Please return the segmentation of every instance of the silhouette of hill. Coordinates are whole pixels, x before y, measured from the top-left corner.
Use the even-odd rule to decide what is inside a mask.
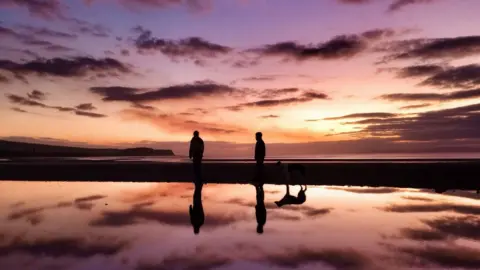
[[[155,149],[142,147],[140,148],[128,148],[124,149],[106,148],[86,148],[78,147],[56,146],[52,145],[17,142],[0,140],[0,157],[92,157],[115,156],[174,156],[173,150],[163,149]]]

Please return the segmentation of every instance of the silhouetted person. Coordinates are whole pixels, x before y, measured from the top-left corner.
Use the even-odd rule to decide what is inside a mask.
[[[283,174],[284,180],[286,184],[291,184],[291,174],[294,174],[292,173],[297,172],[303,176],[303,178],[306,178],[306,170],[304,166],[300,164],[285,164],[280,161],[279,161],[275,164],[280,168],[281,168]]]
[[[260,185],[255,185],[256,191],[256,204],[255,209],[256,213],[257,225],[257,231],[258,235],[263,233],[263,228],[266,222],[267,214],[264,199],[264,195],[263,184],[258,184]]]
[[[193,137],[190,142],[189,154],[189,158],[193,160],[194,173],[195,177],[195,182],[202,182],[201,168],[202,158],[203,160],[204,147],[204,143],[202,139],[200,138],[199,133],[198,131],[194,131],[193,136]]]
[[[283,205],[296,204],[296,205],[303,204],[306,200],[306,195],[305,193],[307,189],[307,188],[306,184],[305,187],[301,186],[300,185],[301,189],[296,197],[291,195],[290,194],[289,186],[287,183],[286,188],[286,193],[284,197],[280,200],[275,202],[276,203],[278,207],[282,207]]]
[[[193,198],[193,205],[190,205],[189,209],[190,219],[192,225],[194,230],[194,234],[198,234],[200,232],[200,228],[204,223],[205,217],[202,202],[202,190],[203,184],[201,183],[196,183]]]
[[[255,154],[254,156],[256,163],[256,175],[257,179],[262,178],[264,163],[264,161],[266,153],[266,149],[265,144],[262,137],[262,133],[257,131],[256,136]]]

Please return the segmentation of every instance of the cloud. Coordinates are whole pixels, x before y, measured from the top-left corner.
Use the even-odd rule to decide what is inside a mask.
[[[448,211],[463,214],[467,214],[476,215],[480,214],[480,206],[470,205],[466,205],[450,203],[437,203],[433,204],[392,204],[388,206],[381,208],[383,210],[389,212],[401,213],[430,212],[441,212]]]
[[[186,133],[190,134],[193,130],[198,130],[203,134],[208,134],[212,136],[221,135],[244,134],[248,131],[240,126],[218,123],[199,122],[186,119],[180,116],[160,113],[155,113],[148,111],[127,109],[122,112],[124,119],[128,120],[143,121],[151,124],[159,128],[159,129],[174,133]]]
[[[152,0],[118,0],[117,2],[121,5],[130,10],[138,12],[143,10],[162,9],[172,8],[179,7],[184,7],[188,10],[195,13],[202,12],[210,10],[213,6],[212,0]],[[90,4],[98,0],[85,0],[86,4]]]
[[[344,119],[363,118],[391,118],[399,116],[397,114],[380,112],[375,112],[373,113],[358,113],[346,115],[338,117],[332,117],[322,119],[324,120],[340,120]]]
[[[267,89],[262,91],[260,97],[260,98],[265,99],[270,99],[275,98],[279,96],[287,95],[299,92],[301,90],[298,88],[282,88],[280,89]]]
[[[84,104],[80,104],[75,107],[77,110],[88,111],[94,110],[98,109],[96,107],[91,104],[93,103],[82,103]]]
[[[329,99],[328,95],[324,93],[317,92],[311,91],[305,91],[300,95],[296,97],[292,97],[280,99],[267,99],[259,100],[251,102],[243,103],[237,105],[224,107],[227,109],[233,111],[240,111],[246,108],[253,108],[258,107],[265,108],[279,106],[289,105],[308,102],[315,100],[324,100]],[[288,90],[293,90],[293,88]],[[296,90],[292,92],[296,92]]]
[[[402,68],[397,71],[397,77],[401,78],[422,77],[433,75],[435,75],[445,70],[444,66],[429,64],[431,65],[418,65],[410,66]]]
[[[270,264],[282,267],[297,268],[304,264],[321,262],[331,266],[337,269],[364,269],[371,265],[370,259],[363,254],[353,249],[321,249],[313,250],[305,248],[298,248],[300,249],[288,250],[282,253],[267,255],[266,259]]]
[[[129,56],[130,54],[129,50],[125,49],[122,49],[121,51],[121,55],[125,56]]]
[[[401,110],[405,110],[416,109],[428,107],[432,105],[433,104],[427,103],[423,103],[421,104],[417,104],[404,106],[400,107]]]
[[[280,118],[279,117],[278,115],[269,114],[271,115],[267,115],[259,116],[259,118],[264,119]]]
[[[302,45],[292,41],[278,43],[274,44],[266,45],[262,47],[250,50],[250,52],[256,53],[262,56],[279,56],[288,59],[292,59],[300,61],[314,59],[321,60],[344,59],[350,58],[364,51],[367,47],[367,42],[362,38],[356,35],[344,35],[342,36],[338,36],[324,43],[313,45]]]
[[[25,34],[49,38],[59,38],[71,40],[79,37],[75,34],[69,33],[55,30],[44,27],[40,27],[28,25],[19,25],[18,28],[19,29],[25,32]]]
[[[10,79],[9,79],[5,76],[1,74],[0,75],[0,83],[6,83],[10,82]]]
[[[480,36],[460,36],[460,37],[428,39],[417,39],[394,41],[389,41],[380,45],[375,48],[375,51],[391,53],[385,57],[384,61],[401,60],[420,60],[424,61],[428,60],[443,59],[449,60],[462,58],[472,56],[477,56],[480,52]]]
[[[392,12],[397,11],[405,7],[406,6],[418,4],[425,4],[437,2],[441,1],[439,0],[394,0],[389,6],[388,11]]]
[[[420,85],[426,86],[430,86],[444,88],[470,88],[480,86],[480,65],[476,64],[468,65],[450,68],[440,71],[423,81]],[[479,54],[480,52],[480,38],[479,40]]]
[[[393,37],[398,34],[397,31],[394,30],[390,28],[386,28],[382,29],[375,29],[363,32],[361,35],[363,37],[370,40],[378,40],[386,38],[390,38]]]
[[[462,237],[470,239],[476,241],[480,240],[480,218],[476,215],[478,215],[478,211],[472,215],[456,216],[451,216],[441,217],[429,220],[423,220],[424,223],[434,229],[444,234],[453,236],[458,237]]]
[[[30,15],[36,17],[49,20],[54,19],[63,18],[63,6],[59,0],[0,0],[0,8],[5,7],[18,7],[27,9]]]
[[[450,101],[468,99],[474,99],[480,97],[480,88],[476,89],[457,91],[445,94],[431,93],[400,93],[388,94],[380,96],[379,98],[390,101],[408,101],[406,102],[415,101]],[[420,108],[417,105],[412,108]],[[427,107],[425,106],[419,106],[422,107]]]
[[[258,76],[254,76],[248,77],[241,79],[242,81],[249,82],[262,82],[273,81],[277,79],[279,77],[275,75],[260,75]]]
[[[22,34],[13,29],[0,26],[0,37],[11,39],[21,43],[20,47],[24,47],[31,46],[39,47],[46,51],[55,52],[72,52],[76,50],[66,47],[62,45],[55,44],[49,41],[39,39],[35,36],[42,36],[44,37],[50,35],[59,35],[60,33],[42,28],[43,29],[38,29],[32,28],[32,31],[27,31],[23,30]],[[2,50],[21,52],[31,57],[38,58],[37,54],[27,49],[22,49],[3,47]],[[31,33],[36,30],[39,33]]]
[[[48,106],[42,103],[32,100],[16,95],[12,94],[7,94],[6,96],[8,100],[12,103],[21,105],[28,106],[38,107],[47,108]]]
[[[424,245],[426,246],[412,247],[403,247],[395,248],[396,251],[408,254],[415,257],[437,265],[438,267],[445,268],[467,268],[476,269],[480,267],[480,253],[478,250],[466,247],[456,246],[440,246]]]
[[[60,257],[88,258],[99,255],[106,256],[111,256],[117,254],[128,246],[128,242],[113,240],[100,237],[99,240],[93,241],[89,241],[81,238],[69,237],[62,237],[50,239],[44,239],[28,240],[21,237],[14,237],[11,241],[0,246],[0,256],[5,256],[16,253],[28,254],[34,256],[45,256],[57,258]]]
[[[156,110],[156,108],[152,106],[146,105],[139,103],[135,103],[131,104],[131,106],[132,108],[145,110],[152,111]]]
[[[70,107],[56,106],[47,105],[43,103],[34,100],[30,98],[27,98],[20,96],[12,94],[6,94],[6,96],[10,103],[16,104],[24,106],[37,107],[47,109],[51,109],[56,110],[60,112],[72,112],[77,115],[82,116],[84,116],[94,118],[100,118],[107,117],[107,115],[89,112],[79,110],[75,108]],[[15,111],[20,112],[19,110],[15,110]]]
[[[111,29],[108,28],[102,25],[103,24],[94,23],[87,21],[75,18],[69,18],[68,21],[71,25],[69,28],[74,32],[82,35],[86,35],[94,37],[103,38],[110,37],[111,33]]]
[[[91,74],[105,74],[115,76],[116,72],[125,73],[130,73],[131,71],[129,67],[121,62],[111,58],[105,58],[97,59],[89,57],[77,57],[73,58],[64,58],[42,59],[35,60],[23,63],[18,63],[8,60],[0,60],[0,70],[8,71],[20,76],[33,74],[42,76],[44,75],[69,78],[78,78],[85,77]]]
[[[33,90],[33,91],[27,94],[28,98],[35,100],[44,100],[46,99],[46,95],[45,93],[38,90]]]
[[[17,107],[12,107],[11,110],[16,112],[23,113],[28,113],[28,111],[22,109]]]
[[[402,237],[412,240],[419,241],[440,241],[444,240],[448,238],[447,235],[439,231],[428,229],[423,229],[425,228],[420,229],[414,228],[405,228],[400,230]]]
[[[139,27],[140,35],[135,40],[135,46],[139,53],[145,54],[143,53],[159,52],[173,60],[177,60],[179,58],[195,61],[201,61],[205,58],[213,58],[230,53],[233,49],[227,46],[222,45],[210,42],[199,37],[193,37],[177,40],[160,39],[152,36],[152,32]]]
[[[212,81],[206,80],[204,81],[197,81],[193,83],[187,84],[176,85],[158,88],[153,90],[118,86],[108,87],[94,87],[90,88],[90,92],[103,96],[103,101],[127,101],[135,103],[142,102],[155,101],[170,100],[187,99],[205,97],[210,97],[230,95],[240,92],[240,90],[231,87],[227,85],[218,84]]]
[[[372,0],[336,0],[339,2],[345,4],[364,4],[372,2]]]
[[[411,117],[402,117],[386,119],[368,119],[363,122],[353,122],[348,124],[362,124],[367,126],[357,132],[377,137],[393,137],[397,140],[418,141],[448,140],[457,139],[478,139],[480,136],[480,116],[477,111],[480,111],[480,104],[473,104],[455,108],[423,112]]]
[[[104,114],[103,114],[88,112],[75,110],[77,111],[73,112],[77,115],[82,116],[84,116],[92,118],[103,118],[108,116]]]

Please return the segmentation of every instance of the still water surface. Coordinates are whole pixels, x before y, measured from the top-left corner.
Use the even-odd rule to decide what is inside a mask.
[[[413,189],[371,188],[307,187],[305,204],[279,207],[274,203],[284,196],[285,186],[264,185],[263,192],[251,185],[226,185],[206,184],[197,194],[193,211],[193,223],[198,224],[203,207],[204,223],[196,235],[191,222],[189,207],[194,202],[194,185],[187,183],[128,183],[0,182],[0,269],[70,269],[74,270],[99,269],[132,269],[136,270],[175,269],[205,270],[210,269],[471,269],[480,269],[480,202],[476,194],[464,192],[441,195]],[[257,233],[258,222],[262,223],[266,211],[266,220],[262,234]],[[292,195],[296,195],[300,188],[296,186],[291,189]]]

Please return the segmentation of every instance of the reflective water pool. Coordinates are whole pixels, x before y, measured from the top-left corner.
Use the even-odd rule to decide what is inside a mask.
[[[162,269],[187,269],[196,270],[219,269],[480,269],[480,202],[477,194],[466,192],[457,192],[444,195],[413,189],[307,186],[306,200],[292,199],[286,202],[302,203],[279,206],[275,203],[285,196],[286,186],[265,185],[262,189],[251,185],[225,185],[207,184],[202,188],[186,183],[157,183],[0,182],[0,269],[132,269],[139,270]],[[301,187],[292,186],[289,193],[296,197]]]

